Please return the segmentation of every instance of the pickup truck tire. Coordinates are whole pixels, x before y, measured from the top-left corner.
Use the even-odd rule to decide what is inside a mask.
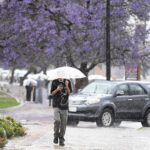
[[[112,110],[108,108],[107,108],[105,109],[104,109],[99,118],[97,118],[96,122],[97,126],[98,126],[101,127],[99,126],[109,127],[113,125],[114,123],[114,114]]]
[[[150,127],[150,108],[146,113],[144,117],[144,121],[141,122],[142,126],[145,127]]]

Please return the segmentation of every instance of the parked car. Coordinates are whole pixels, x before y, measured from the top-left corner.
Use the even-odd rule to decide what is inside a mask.
[[[69,98],[69,105],[68,124],[72,124],[76,125],[81,121],[96,121],[97,126],[101,126],[108,127],[114,125],[115,121],[117,123],[121,123],[121,121],[137,121],[141,122],[144,127],[149,127],[150,125],[150,93],[148,89],[145,85],[139,82],[125,81],[94,81],[88,85],[82,90],[76,94],[71,95]]]
[[[150,82],[148,81],[140,81],[140,83],[144,85],[145,87],[146,85],[146,89],[147,87],[150,92]]]

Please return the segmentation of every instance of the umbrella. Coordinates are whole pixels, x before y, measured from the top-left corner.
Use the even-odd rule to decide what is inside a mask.
[[[29,78],[28,78],[24,80],[23,85],[23,86],[27,86],[31,84],[34,86],[38,85],[37,84],[37,81],[33,79]]]
[[[42,73],[39,73],[35,74],[30,74],[26,77],[37,80],[38,79],[43,80],[47,79],[47,75],[46,75]]]
[[[34,79],[35,81],[36,77],[35,74],[28,74],[27,77],[27,79]]]
[[[38,79],[43,80],[47,79],[47,75],[43,73],[37,73],[39,74],[35,74],[35,79]]]
[[[86,77],[81,71],[75,68],[67,66],[63,66],[65,67],[60,67],[52,70],[47,73],[49,81],[50,80],[52,80],[60,78],[71,79],[83,78]]]

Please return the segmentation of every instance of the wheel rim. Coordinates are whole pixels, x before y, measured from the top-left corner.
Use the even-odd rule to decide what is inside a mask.
[[[148,113],[147,116],[147,123],[149,127],[150,125],[150,113]]]
[[[104,114],[103,112],[102,118],[102,122],[104,126],[110,126],[112,121],[112,117],[110,113],[109,112],[105,112]]]

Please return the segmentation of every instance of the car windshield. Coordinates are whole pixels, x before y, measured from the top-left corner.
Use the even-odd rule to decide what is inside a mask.
[[[81,93],[86,94],[84,93],[88,93],[93,94],[91,93],[100,94],[112,94],[112,90],[115,84],[112,82],[93,82],[91,83],[84,88],[81,92]]]

